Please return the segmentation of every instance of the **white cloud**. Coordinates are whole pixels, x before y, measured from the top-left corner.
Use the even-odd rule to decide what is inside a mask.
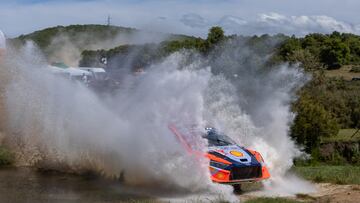
[[[337,30],[337,31],[346,32],[359,32],[355,26],[344,22],[338,21],[335,19],[331,17],[325,16],[313,16],[312,19],[315,23],[313,24],[321,26],[322,28],[327,29],[330,31]]]
[[[199,15],[192,13],[187,14],[183,15],[180,21],[184,24],[191,27],[198,27],[202,28],[207,26],[208,24],[204,18]]]
[[[257,21],[268,23],[278,23],[286,21],[287,17],[283,15],[281,15],[277,13],[271,12],[273,13],[264,14],[260,14],[259,16],[259,20]]]
[[[207,26],[218,25],[222,26],[228,34],[242,34],[246,35],[261,34],[273,34],[282,33],[290,35],[294,34],[300,36],[315,32],[320,33],[330,33],[334,31],[359,34],[360,32],[360,25],[352,25],[352,24],[337,20],[331,17],[323,15],[307,16],[303,15],[299,16],[288,16],[273,12],[267,13],[259,14],[255,20],[251,21],[247,21],[241,18],[234,16],[224,16],[218,21],[208,23]],[[194,23],[191,27],[196,27]],[[203,19],[200,15],[197,17]],[[205,26],[202,23],[201,27]]]
[[[255,28],[254,32],[256,32],[256,29],[263,32],[280,33],[302,35],[313,32],[328,33],[335,31],[350,33],[359,33],[360,31],[357,27],[349,23],[344,22],[328,16],[322,15],[307,16],[303,15],[299,16],[287,16],[276,13],[270,13],[268,14],[260,14],[258,20],[253,23]]]
[[[227,16],[223,16],[218,23],[220,25],[225,28],[225,29],[230,28],[234,26],[242,26],[247,24],[248,22],[245,20],[241,18],[235,16],[225,15]]]
[[[81,24],[106,24],[106,18],[110,14],[114,25],[124,26],[163,32],[185,34],[206,37],[209,27],[216,25],[222,25],[230,35],[235,33],[248,35],[257,34],[282,32],[288,34],[303,35],[310,32],[330,32],[334,30],[345,32],[359,33],[359,27],[358,9],[360,1],[356,0],[316,0],[289,1],[277,0],[229,0],[224,1],[210,0],[174,0],[170,1],[156,0],[100,0],[78,1],[74,0],[50,1],[39,3],[21,3],[22,1],[0,1],[0,27],[8,36],[12,37],[44,28],[58,25]]]

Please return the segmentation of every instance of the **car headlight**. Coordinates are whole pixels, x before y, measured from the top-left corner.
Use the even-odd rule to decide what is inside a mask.
[[[211,160],[210,161],[210,166],[212,166],[216,168],[225,169],[230,165],[224,163],[218,162]]]

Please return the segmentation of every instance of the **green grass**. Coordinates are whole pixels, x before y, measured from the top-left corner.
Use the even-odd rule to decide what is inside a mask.
[[[4,166],[11,165],[14,161],[14,155],[6,149],[0,146],[0,166]]]
[[[350,71],[350,72],[359,73],[360,73],[360,66],[353,66]]]
[[[337,184],[360,184],[360,166],[352,166],[348,165],[340,166],[335,166],[323,165],[321,166],[297,166],[293,167],[293,171],[297,174],[306,179],[316,182],[325,182]]]
[[[276,197],[276,198],[265,197],[261,197],[261,198],[252,199],[244,202],[247,203],[298,203],[301,201],[291,200],[289,199]]]
[[[336,136],[322,138],[322,142],[332,142],[337,141],[341,142],[354,141],[359,141],[360,139],[360,131],[355,135],[353,137],[353,134],[358,130],[356,129],[341,129]]]
[[[360,77],[360,72],[355,72],[353,69],[354,66],[352,65],[345,65],[339,69],[333,70],[327,70],[325,71],[325,75],[328,77],[341,77],[345,79],[346,80],[350,80],[354,77]]]

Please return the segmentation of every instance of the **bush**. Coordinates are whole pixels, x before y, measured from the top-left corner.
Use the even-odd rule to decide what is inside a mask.
[[[0,147],[0,166],[2,166],[11,165],[14,161],[14,155],[8,150],[6,148]]]
[[[352,67],[353,68],[349,71],[351,72],[358,73],[360,73],[360,66],[356,66]]]

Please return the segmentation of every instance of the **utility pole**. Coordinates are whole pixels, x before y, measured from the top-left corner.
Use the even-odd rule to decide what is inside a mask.
[[[108,15],[107,20],[107,26],[110,26],[111,24],[111,19],[110,15]]]

